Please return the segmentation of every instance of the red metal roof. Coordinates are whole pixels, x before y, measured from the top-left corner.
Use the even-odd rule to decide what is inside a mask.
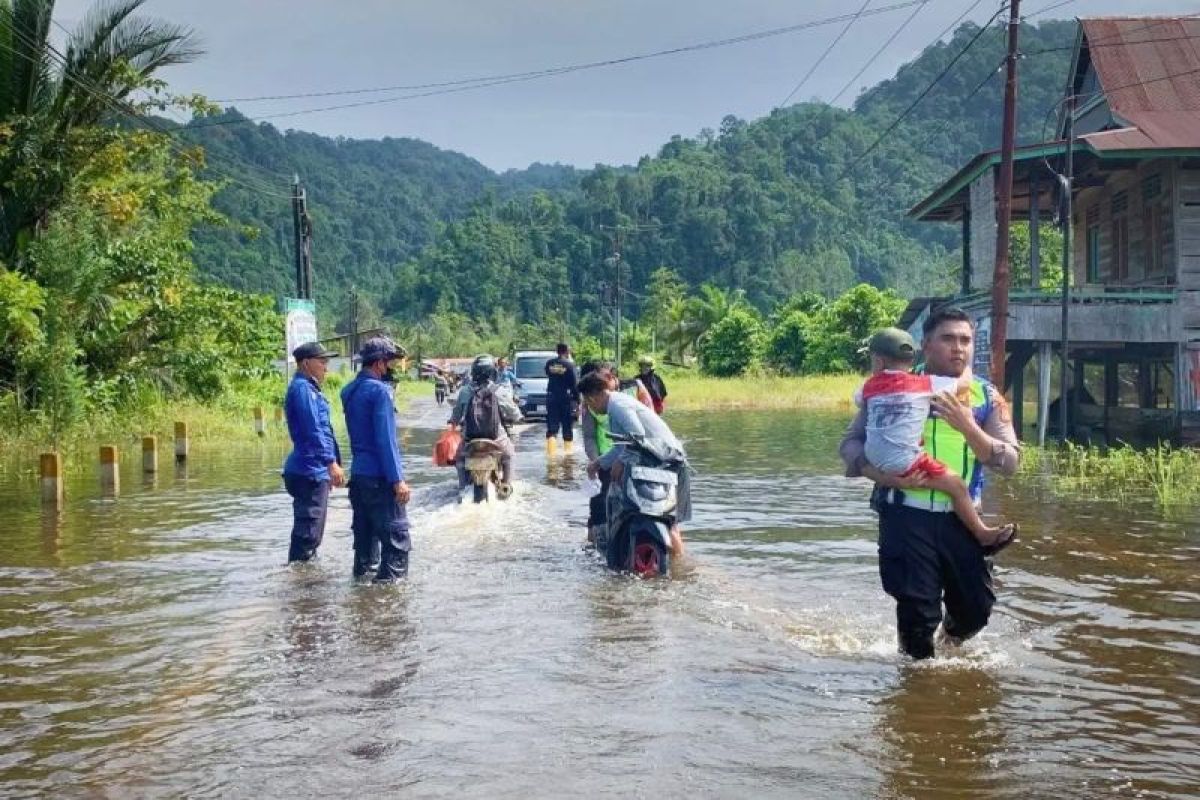
[[[1200,147],[1200,17],[1103,17],[1080,20],[1091,58],[1109,106],[1116,116],[1129,123],[1131,127],[1082,137],[1098,149],[1147,149]]]

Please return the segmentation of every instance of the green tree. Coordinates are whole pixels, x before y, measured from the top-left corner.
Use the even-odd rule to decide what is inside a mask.
[[[867,284],[859,284],[810,318],[805,337],[807,348],[804,360],[806,371],[817,373],[839,373],[865,368],[867,364],[865,355],[859,352],[872,333],[879,328],[894,325],[905,306],[905,301],[891,290],[881,290]]]
[[[50,45],[50,33],[55,0],[0,0],[0,145],[0,219],[0,257],[21,268],[20,250],[32,240],[37,226],[63,200],[73,175],[117,133],[97,125],[115,111],[132,109],[129,99],[137,90],[162,88],[151,76],[167,66],[190,61],[199,54],[191,33],[183,27],[136,16],[145,0],[121,0],[94,6],[75,30],[68,35],[64,54]]]
[[[739,376],[756,363],[762,355],[763,341],[763,327],[754,315],[745,309],[734,308],[707,332],[700,344],[698,353],[702,372],[719,377]]]
[[[810,316],[802,311],[795,310],[788,313],[773,324],[767,336],[766,352],[765,359],[768,365],[784,373],[799,374],[804,370],[807,350],[807,337],[811,323]]]

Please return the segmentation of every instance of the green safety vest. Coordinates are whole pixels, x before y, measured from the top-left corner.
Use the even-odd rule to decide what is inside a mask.
[[[969,446],[963,434],[936,417],[930,417],[925,424],[923,434],[923,447],[931,457],[947,466],[951,472],[962,478],[967,485],[974,500],[978,501],[982,492],[983,470],[975,453]],[[982,426],[993,408],[986,380],[974,377],[970,389],[970,403],[976,422]],[[948,508],[951,501],[950,495],[929,489],[928,492],[910,493],[924,501],[926,493],[931,508]]]
[[[598,453],[602,456],[609,452],[614,446],[609,434],[608,421],[608,414],[598,414],[589,408],[587,413],[591,414],[595,422],[595,436]]]

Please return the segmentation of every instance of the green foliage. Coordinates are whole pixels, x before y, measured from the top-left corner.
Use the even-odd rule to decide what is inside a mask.
[[[706,333],[700,343],[698,354],[702,371],[706,374],[717,377],[733,377],[744,373],[758,362],[762,353],[764,335],[761,323],[751,312],[741,308],[733,308]]]
[[[805,338],[808,345],[805,355],[805,368],[808,373],[837,373],[865,369],[867,365],[866,357],[858,352],[872,333],[878,328],[894,325],[905,306],[905,301],[892,290],[882,290],[861,283],[812,316]]]
[[[811,320],[809,315],[799,310],[792,310],[784,315],[773,324],[768,334],[765,359],[767,365],[784,374],[799,374],[804,370]]]
[[[904,296],[953,290],[960,233],[956,226],[916,223],[904,217],[906,209],[977,152],[999,146],[999,77],[965,104],[964,99],[1001,61],[1003,37],[986,33],[912,115],[863,160],[859,156],[979,29],[966,23],[945,43],[937,43],[858,99],[854,113],[818,103],[799,103],[750,122],[727,116],[717,132],[674,138],[630,169],[601,166],[585,171],[541,165],[499,176],[468,158],[413,140],[348,141],[248,124],[209,126],[201,119],[185,131],[216,156],[229,155],[279,173],[299,172],[307,184],[315,225],[314,257],[322,322],[338,319],[351,283],[374,297],[386,317],[412,324],[440,312],[463,312],[474,318],[490,317],[498,306],[526,321],[544,325],[550,315],[573,330],[599,335],[611,317],[602,285],[613,280],[601,263],[611,249],[612,227],[621,225],[626,315],[652,327],[675,359],[694,352],[696,309],[679,309],[681,291],[705,285],[744,292],[745,300],[763,313],[794,293],[809,291],[830,299],[863,282],[892,288]],[[285,206],[231,185],[215,201],[220,210],[263,233],[251,241],[233,228],[197,234],[197,260],[206,274],[236,288],[285,295],[291,288],[291,218]],[[1022,28],[1023,48],[1049,51],[1023,60],[1019,116],[1021,142],[1039,138],[1046,110],[1060,94],[1068,54],[1058,49],[1074,42],[1074,22],[1048,22]]]
[[[1062,277],[1062,232],[1050,224],[1039,225],[1040,263],[1041,278],[1040,286],[1034,288],[1051,289],[1060,288]],[[1015,288],[1025,288],[1031,286],[1031,241],[1030,228],[1027,222],[1017,222],[1012,225],[1010,235],[1010,255],[1011,285]]]

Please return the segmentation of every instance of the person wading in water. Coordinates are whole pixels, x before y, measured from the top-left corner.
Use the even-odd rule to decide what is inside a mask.
[[[995,599],[991,569],[985,549],[955,515],[949,496],[929,488],[927,476],[919,471],[903,478],[876,471],[865,458],[866,412],[861,408],[841,442],[840,453],[848,477],[866,476],[878,484],[871,501],[879,514],[879,569],[883,588],[895,601],[900,649],[917,660],[932,657],[935,643],[958,644],[985,628]],[[932,399],[933,414],[925,426],[923,446],[927,454],[965,481],[977,503],[982,493],[984,467],[1007,476],[1016,473],[1021,453],[1009,409],[1001,393],[985,379],[973,377],[967,403],[948,392]],[[924,325],[922,346],[927,374],[955,378],[961,377],[974,358],[974,329],[969,317],[960,309],[946,308],[934,311]]]

